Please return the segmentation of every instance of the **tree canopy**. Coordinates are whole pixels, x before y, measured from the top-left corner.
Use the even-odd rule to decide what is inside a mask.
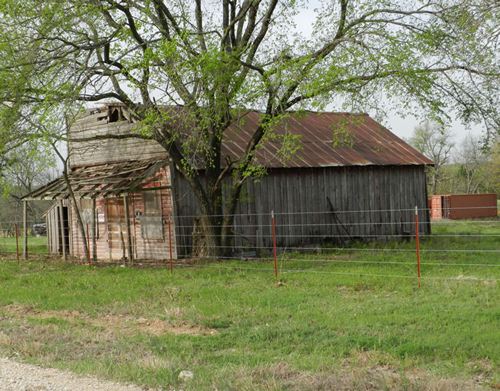
[[[428,176],[430,180],[430,186],[431,194],[436,194],[438,185],[441,179],[443,171],[443,166],[450,162],[451,154],[454,145],[452,137],[451,129],[444,126],[440,126],[427,121],[414,129],[413,136],[409,139],[409,143],[422,153],[431,159],[434,163],[433,167],[428,167]]]
[[[333,102],[351,111],[383,110],[391,107],[405,114],[422,108],[434,120],[444,120],[454,115],[467,122],[484,122],[489,137],[499,130],[498,60],[499,16],[500,7],[497,2],[488,0],[341,0],[320,2],[312,34],[305,38],[295,27],[297,16],[310,2],[301,0],[145,0],[70,0],[64,1],[0,0],[0,95],[3,151],[32,136],[26,119],[44,121],[52,110],[62,112],[85,102],[120,101],[129,109],[140,125],[131,137],[153,138],[168,151],[175,165],[189,181],[205,215],[229,215],[234,212],[242,183],[256,171],[253,160],[255,152],[272,132],[274,126],[289,110],[322,109]],[[232,121],[238,120],[239,109],[256,108],[263,112],[262,120],[240,160],[221,163],[221,144],[224,132]],[[193,126],[188,134],[180,134],[176,122],[160,108],[180,104]],[[221,180],[230,174],[232,178],[231,195],[226,203],[222,199]],[[205,182],[198,175],[195,159],[206,167]],[[207,221],[207,225],[231,225],[229,221]]]

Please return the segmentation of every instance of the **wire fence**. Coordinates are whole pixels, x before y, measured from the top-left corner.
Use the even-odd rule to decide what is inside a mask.
[[[319,214],[321,215],[334,213],[337,214],[353,214],[358,213],[363,214],[389,212],[409,212],[413,213],[415,211],[415,207],[409,208],[396,208],[374,209],[361,209],[343,210],[301,211],[279,212],[274,212],[275,216],[302,215],[312,215]],[[445,211],[466,210],[490,210],[495,212],[496,214],[497,208],[493,206],[469,206],[465,207],[445,207],[437,208],[419,207],[418,209],[419,213],[429,212],[433,210]],[[271,217],[273,211],[268,211],[266,212],[238,213],[230,214],[229,216],[237,217],[240,216],[244,217],[253,216],[262,216]],[[199,214],[193,215],[184,214],[181,218],[196,218],[201,216]],[[209,217],[226,217],[228,214],[213,214]]]
[[[149,260],[178,269],[196,269],[268,273],[277,280],[302,273],[348,276],[359,278],[394,278],[438,281],[497,282],[500,278],[500,218],[493,216],[475,220],[429,220],[430,208],[356,210],[340,211],[234,214],[232,230],[223,235],[213,228],[219,228],[220,215],[214,215],[202,220],[200,215],[184,216],[163,219],[162,239],[151,240],[144,236],[141,219],[130,215],[131,244],[127,246],[125,219],[119,224],[119,238],[111,245],[112,232],[106,220],[97,222],[100,234],[95,243],[99,253],[108,251],[110,260],[126,263],[132,259],[139,265]],[[21,258],[24,248],[24,222],[18,219],[14,221],[0,221],[0,256]],[[27,220],[27,253],[34,255],[47,253],[47,240],[43,222]],[[206,241],[206,232],[218,232],[211,240]],[[491,209],[491,207],[447,208],[448,209]],[[86,238],[92,255],[94,242]],[[87,233],[94,232],[87,227]],[[83,254],[80,247],[77,252]]]

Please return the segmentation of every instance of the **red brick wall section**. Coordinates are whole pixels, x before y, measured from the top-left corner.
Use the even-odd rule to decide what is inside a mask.
[[[432,219],[440,219],[443,217],[442,204],[442,196],[440,195],[433,195],[429,200],[430,215]]]

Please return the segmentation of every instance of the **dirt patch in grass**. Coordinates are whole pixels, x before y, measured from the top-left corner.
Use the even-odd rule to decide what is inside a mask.
[[[382,390],[399,390],[403,389],[410,390],[428,391],[483,390],[483,386],[475,381],[452,378],[440,378],[422,370],[413,370],[401,371],[389,365],[358,366],[345,366],[337,370],[319,372],[315,373],[297,370],[284,363],[279,363],[269,367],[264,367],[256,369],[242,378],[250,378],[254,386],[258,384],[257,388],[264,389],[311,390],[358,390],[363,391]],[[246,386],[241,389],[251,389]]]
[[[497,280],[495,279],[486,279],[478,277],[473,276],[469,276],[459,275],[458,276],[454,278],[459,281],[468,281],[479,282],[482,284],[486,286],[496,286],[497,284]]]
[[[30,306],[26,306],[11,304],[13,305],[9,305],[1,307],[1,310],[7,313],[12,316],[19,318],[20,317],[35,317],[41,319],[58,318],[68,320],[74,319],[78,319],[82,314],[78,311],[69,311],[39,310]]]
[[[9,345],[11,342],[11,337],[6,334],[0,331],[0,345]]]
[[[137,333],[144,333],[157,336],[165,334],[186,335],[213,335],[217,334],[217,330],[202,326],[183,323],[179,323],[173,324],[165,320],[159,319],[137,318],[127,315],[106,315],[101,317],[93,318],[78,311],[52,310],[40,310],[29,306],[13,305],[10,305],[0,308],[10,316],[23,319],[30,318],[45,320],[51,319],[67,321],[71,323],[78,322],[85,322],[91,326],[106,330],[110,330],[115,333],[125,335],[129,335]]]
[[[106,328],[112,328],[127,334],[136,330],[145,333],[157,336],[164,334],[187,335],[214,335],[218,332],[216,330],[197,325],[181,324],[177,324],[173,325],[164,320],[159,319],[137,318],[133,318],[129,316],[119,315],[107,315],[97,319],[92,319],[91,321],[94,325]]]

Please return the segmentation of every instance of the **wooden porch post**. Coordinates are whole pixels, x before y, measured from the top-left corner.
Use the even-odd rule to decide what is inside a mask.
[[[129,210],[128,195],[123,195],[124,206],[125,220],[127,232],[127,240],[128,248],[129,262],[133,262],[134,259],[132,245],[132,238],[130,226]]]
[[[59,205],[59,224],[61,240],[62,252],[63,258],[66,262],[67,259],[66,248],[64,224],[64,219],[63,206],[64,208],[63,200],[60,200]]]
[[[46,228],[47,244],[47,250],[49,257],[51,253],[51,246],[50,239],[51,237],[49,220],[48,213],[45,219]]]
[[[92,197],[92,256],[93,262],[97,262],[97,252],[96,233],[97,229],[96,212],[96,199]]]
[[[27,217],[27,202],[25,199],[23,202],[23,258],[26,260],[28,257],[28,238]]]

